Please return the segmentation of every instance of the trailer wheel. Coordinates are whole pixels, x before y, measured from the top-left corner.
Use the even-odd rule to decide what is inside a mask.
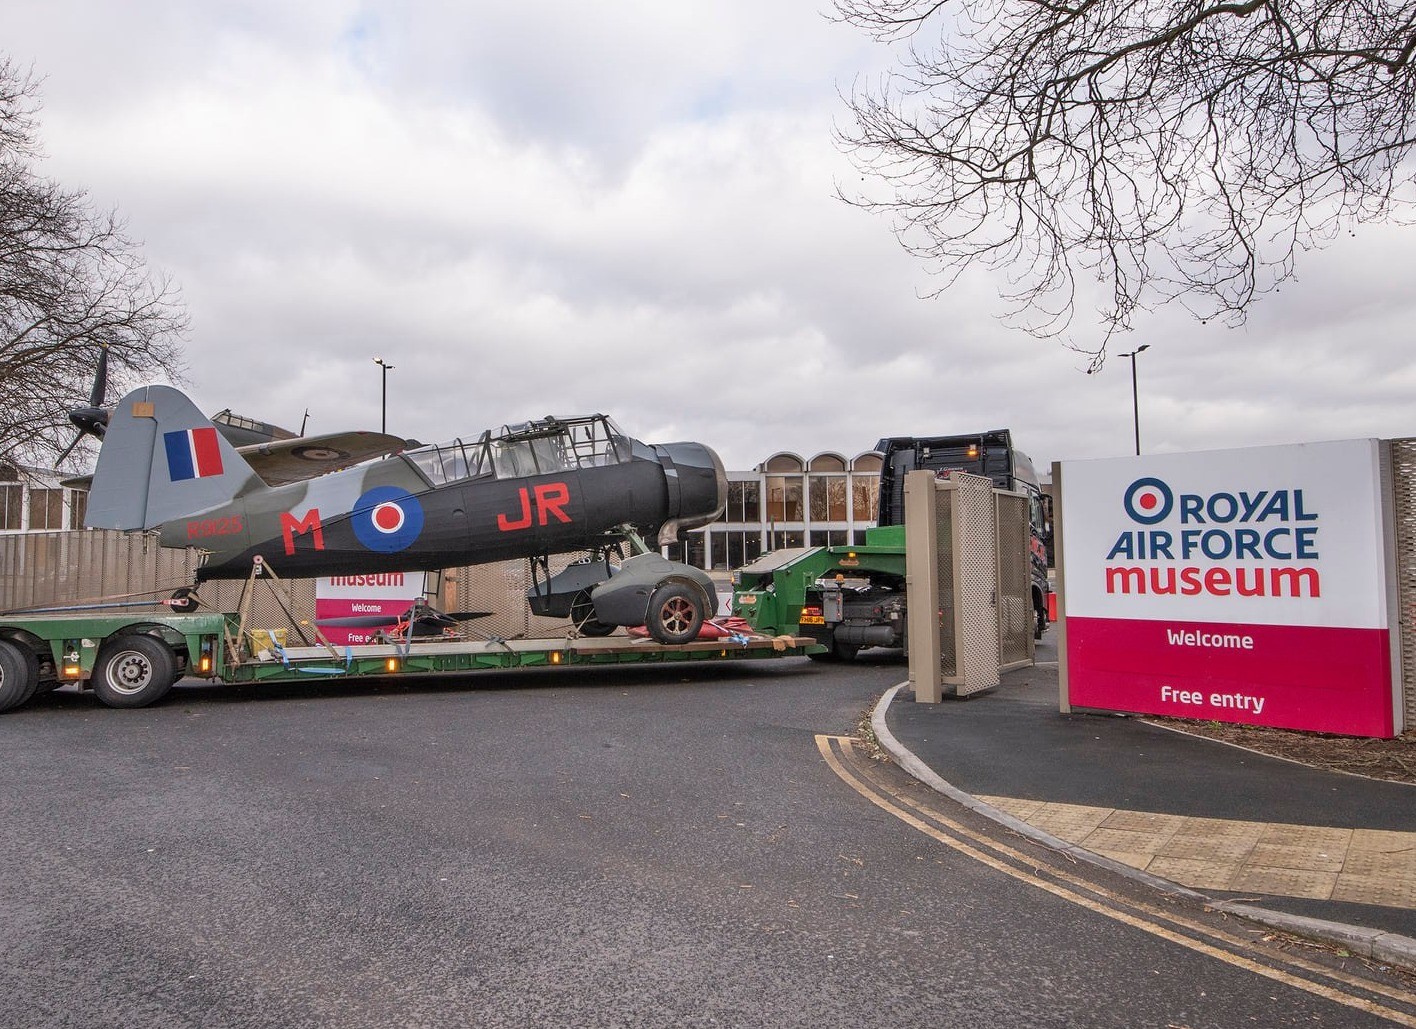
[[[676,645],[689,643],[696,639],[705,619],[705,602],[699,590],[681,583],[670,582],[658,587],[650,596],[646,617],[646,627],[652,638],[663,644]]]
[[[171,648],[154,637],[136,634],[114,636],[100,648],[91,682],[94,692],[105,705],[117,708],[137,708],[153,703],[166,694],[175,680],[176,663]]]
[[[604,637],[613,633],[616,627],[600,622],[595,616],[594,607],[588,591],[583,590],[573,599],[570,616],[577,631],[582,635],[588,637]]]
[[[30,649],[5,640],[0,640],[0,713],[18,706],[28,701],[38,687],[38,659]]]

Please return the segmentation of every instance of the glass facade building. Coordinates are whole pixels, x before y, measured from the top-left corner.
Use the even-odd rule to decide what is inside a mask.
[[[871,450],[851,458],[830,451],[808,458],[785,452],[774,454],[751,471],[728,471],[729,489],[727,508],[719,521],[686,534],[682,540],[664,551],[668,556],[710,571],[731,572],[769,551],[792,547],[863,544],[865,530],[876,525],[881,455]]]

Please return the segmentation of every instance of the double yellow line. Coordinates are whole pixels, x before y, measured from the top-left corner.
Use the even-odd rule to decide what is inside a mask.
[[[1410,993],[1309,961],[1295,955],[1277,955],[1264,951],[1242,937],[1221,932],[1183,915],[1121,895],[1060,868],[1047,868],[1045,874],[1037,858],[997,842],[852,769],[854,741],[849,737],[816,735],[818,749],[829,767],[847,784],[873,804],[940,843],[1013,878],[1096,913],[1223,962],[1348,1007],[1359,1009],[1416,1029]],[[1314,976],[1408,1006],[1403,1011],[1309,977]]]

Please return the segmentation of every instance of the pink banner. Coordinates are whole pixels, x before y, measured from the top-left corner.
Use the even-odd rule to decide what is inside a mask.
[[[1066,618],[1069,700],[1073,707],[1201,719],[1362,736],[1391,737],[1394,733],[1389,631],[1385,629],[1236,624],[1071,617]]]

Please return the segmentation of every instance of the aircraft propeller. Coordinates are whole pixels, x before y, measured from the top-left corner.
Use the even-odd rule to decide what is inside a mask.
[[[56,468],[65,461],[85,435],[89,435],[101,440],[107,428],[110,412],[103,406],[106,396],[106,385],[108,361],[108,344],[104,343],[100,345],[100,355],[88,406],[73,409],[69,415],[69,420],[78,430],[72,442],[64,449],[55,462]]]
[[[423,601],[416,601],[413,606],[399,614],[344,616],[317,620],[316,625],[323,626],[349,628],[369,628],[392,627],[391,636],[402,636],[411,628],[413,636],[441,635],[444,630],[456,628],[459,623],[489,616],[495,612],[483,611],[469,611],[446,613]]]

